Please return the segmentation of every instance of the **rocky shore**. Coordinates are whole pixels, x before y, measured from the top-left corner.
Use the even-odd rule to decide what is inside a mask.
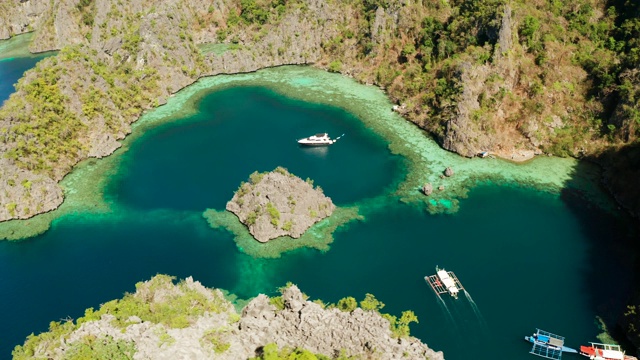
[[[258,356],[267,345],[274,344],[279,348],[297,348],[332,358],[342,355],[370,359],[396,359],[400,358],[440,360],[444,359],[442,352],[436,352],[415,338],[408,336],[397,337],[390,329],[390,322],[377,311],[358,308],[346,311],[307,300],[306,296],[294,285],[283,288],[281,296],[270,298],[261,294],[249,302],[238,315],[231,303],[225,300],[220,290],[207,288],[189,278],[177,285],[173,284],[170,277],[159,275],[149,281],[137,284],[137,291],[124,299],[108,302],[98,311],[87,311],[84,318],[55,327],[49,332],[28,339],[26,343],[14,350],[14,359],[39,357],[58,359],[81,353],[90,357],[101,357],[107,350],[111,356],[127,355],[134,359],[245,359]],[[167,316],[162,315],[177,310],[184,302],[191,303],[191,315],[184,315],[190,311],[177,312]]]
[[[330,198],[326,197],[318,186],[314,188],[312,180],[305,181],[295,176],[282,167],[279,167],[273,171],[266,173],[253,173],[248,182],[243,183],[226,206],[227,210],[235,214],[247,227],[256,240],[263,242],[282,236],[289,236],[293,238],[298,238],[310,227],[317,222],[331,215],[335,208]]]

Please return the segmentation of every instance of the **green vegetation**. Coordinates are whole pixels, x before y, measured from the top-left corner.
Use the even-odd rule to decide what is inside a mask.
[[[252,24],[263,25],[269,22],[277,22],[286,11],[286,7],[297,1],[275,0],[240,0],[241,11],[238,18],[246,24]],[[239,20],[235,18],[235,12],[232,24],[237,24]]]
[[[158,90],[157,83],[158,76],[155,69],[134,70],[131,64],[120,66],[115,69],[94,57],[89,49],[81,45],[75,45],[62,50],[57,57],[48,58],[39,63],[33,71],[38,74],[29,81],[21,79],[16,86],[17,93],[11,96],[0,111],[0,117],[13,119],[12,125],[0,129],[1,138],[4,143],[11,144],[10,149],[3,155],[22,168],[39,173],[45,172],[50,176],[56,178],[67,172],[87,151],[82,141],[88,130],[86,123],[94,121],[98,118],[103,118],[108,128],[114,132],[119,131],[123,115],[132,122],[152,100]],[[88,85],[88,91],[81,91],[84,86],[80,78],[72,79],[72,74],[84,71],[90,72],[95,79],[100,78],[106,82],[108,90],[102,91],[92,85]],[[70,84],[80,95],[82,102],[82,113],[76,113],[69,106],[70,99],[59,89],[62,83]]]
[[[50,352],[58,346],[60,338],[66,337],[78,327],[71,321],[59,322],[50,322],[49,331],[38,335],[30,334],[22,346],[19,345],[14,348],[12,355],[14,360],[32,359],[36,353],[36,349],[40,352]]]
[[[181,281],[174,287],[173,282],[175,278],[165,275],[158,275],[148,281],[136,284],[136,294],[125,294],[124,298],[110,301],[104,304],[96,311],[92,308],[87,309],[84,316],[78,319],[75,323],[71,321],[50,323],[49,331],[36,336],[32,334],[28,336],[25,344],[16,346],[13,352],[14,359],[24,359],[31,358],[37,353],[50,352],[60,344],[59,339],[68,336],[82,324],[86,322],[99,320],[103,314],[109,314],[116,317],[111,324],[123,328],[130,325],[129,318],[136,315],[143,321],[147,321],[157,324],[162,324],[171,328],[183,328],[187,326],[196,318],[206,312],[215,313],[221,313],[227,310],[227,302],[223,297],[212,291],[207,295],[188,286],[187,282]],[[80,342],[73,345],[73,352],[69,354],[70,359],[80,359],[88,353],[95,351],[99,354],[110,354],[114,357],[97,357],[93,356],[89,358],[118,359],[130,359],[133,355],[133,345],[122,341],[115,341],[110,338],[93,339],[89,337]],[[165,332],[158,334],[161,342],[172,343],[173,339]],[[157,301],[156,294],[162,294],[161,301]],[[225,344],[219,343],[217,349],[222,349]]]
[[[249,180],[250,184],[255,185],[259,183],[262,179],[266,173],[258,173],[257,171],[255,172],[254,172],[250,175]]]
[[[374,295],[368,293],[365,295],[365,299],[360,302],[360,306],[363,310],[370,311],[378,311],[382,309],[385,305],[385,304],[376,299]]]
[[[115,316],[114,325],[125,328],[129,323],[129,317],[136,316],[145,321],[166,325],[173,328],[183,328],[189,326],[192,319],[206,312],[218,313],[225,310],[225,302],[223,298],[219,297],[212,292],[213,300],[209,299],[203,294],[190,288],[183,282],[176,284],[180,292],[166,296],[160,303],[150,302],[153,298],[153,294],[160,290],[167,290],[172,287],[174,278],[164,275],[158,275],[146,283],[136,283],[136,294],[126,294],[123,299],[110,301],[102,305],[99,310],[95,311],[91,308],[86,311],[84,317],[78,320],[79,325],[84,322],[99,319],[103,314],[108,313]]]
[[[248,226],[254,225],[256,222],[259,213],[255,210],[248,213],[245,222]]]
[[[284,310],[285,306],[282,296],[272,296],[274,297],[270,297],[269,302],[276,307],[276,309],[280,310]]]
[[[410,311],[403,311],[400,319],[392,315],[386,314],[382,314],[383,317],[387,319],[390,323],[390,328],[394,336],[398,338],[403,337],[409,336],[410,332],[410,328],[409,327],[410,323],[414,322],[418,323],[418,319],[414,312],[409,310]]]
[[[243,182],[242,181],[236,193],[238,196],[240,198],[249,193],[250,191],[251,193],[252,188],[251,184]]]
[[[342,69],[342,64],[339,60],[335,60],[330,63],[328,69],[331,72],[340,72]]]
[[[267,213],[269,214],[271,224],[276,227],[280,226],[279,225],[280,213],[273,203],[269,202],[268,202],[266,206]]]
[[[10,118],[14,120],[12,126],[0,129],[0,133],[5,133],[1,141],[14,145],[3,155],[22,168],[38,172],[48,172],[53,175],[54,166],[64,159],[77,158],[82,148],[79,139],[86,127],[75,114],[66,108],[67,97],[63,95],[58,85],[62,75],[63,69],[54,58],[49,58],[40,63],[35,67],[40,76],[27,84],[23,79],[18,82],[15,89],[24,91],[22,96],[12,95],[10,99],[0,111],[0,118]],[[28,107],[32,107],[30,112],[20,110]]]
[[[78,10],[81,14],[83,24],[90,27],[93,26],[96,9],[95,8],[95,0],[80,0],[76,6]]]
[[[7,203],[6,207],[9,212],[11,216],[15,216],[15,212],[17,207],[17,204],[13,202],[12,202],[8,204]]]
[[[223,353],[230,348],[230,343],[224,341],[225,334],[229,331],[223,328],[221,329],[213,329],[206,331],[201,339],[201,343],[205,344],[209,344],[212,346],[215,353]]]
[[[279,350],[277,344],[273,343],[269,343],[263,347],[261,353],[256,357],[250,359],[253,360],[328,360],[332,358],[319,354],[315,354],[307,350],[299,348],[292,349],[287,347]],[[337,359],[347,359],[344,356]]]
[[[169,346],[175,343],[175,338],[168,334],[167,329],[164,327],[159,327],[154,330],[155,335],[158,336],[159,341],[158,342],[158,346],[169,345]]]
[[[36,358],[51,358],[63,341],[68,340],[71,334],[84,323],[101,320],[102,316],[108,314],[114,316],[111,324],[124,329],[139,321],[129,322],[130,317],[139,317],[142,321],[161,325],[153,327],[159,347],[174,344],[176,340],[168,333],[167,328],[183,328],[205,313],[225,313],[230,305],[218,292],[191,285],[191,282],[181,281],[174,285],[175,278],[165,275],[157,275],[148,281],[137,283],[135,294],[126,294],[122,299],[110,301],[102,305],[97,312],[90,308],[74,323],[71,319],[64,322],[50,322],[49,331],[38,335],[30,334],[24,344],[16,346],[12,354],[14,359],[21,360]],[[88,335],[69,344],[61,359],[132,359],[137,350],[134,343],[122,340],[116,340],[109,336],[100,336]],[[277,348],[274,344],[267,344],[256,359],[329,359],[323,355],[313,354],[302,349]],[[217,354],[226,352],[230,347],[231,328],[224,326],[206,330],[200,340],[202,346],[209,347]],[[409,336],[409,324],[418,320],[412,311],[405,311],[399,320],[389,314],[382,314],[390,323],[393,334],[397,337]],[[371,294],[367,294],[360,304],[365,311],[379,311],[384,305]],[[336,307],[342,311],[350,312],[356,309],[358,304],[354,297],[346,297],[334,305],[328,305],[329,309]],[[282,296],[293,284],[289,282],[284,286],[279,288],[280,296],[273,296],[268,299],[278,310],[285,310],[285,304]],[[241,318],[236,312],[230,312],[228,321],[229,325],[238,322]],[[349,359],[342,350],[337,359]],[[315,300],[323,308],[328,307],[321,301]],[[303,299],[308,301],[308,296],[303,293]]]
[[[338,302],[336,307],[340,310],[346,312],[350,312],[356,309],[358,305],[358,304],[355,298],[351,297],[345,297],[347,298],[340,299]]]
[[[364,299],[359,303],[361,308],[366,311],[375,311],[381,314],[384,318],[388,320],[390,324],[390,329],[394,337],[398,338],[402,337],[406,337],[410,335],[410,324],[413,322],[418,322],[418,318],[413,311],[404,311],[399,319],[395,316],[388,314],[380,313],[380,311],[385,305],[385,304],[376,299],[374,295],[367,293]],[[359,306],[354,297],[346,297],[338,301],[337,305],[328,305],[329,308],[335,307],[344,312],[350,312],[354,310]]]
[[[293,176],[293,174],[289,173],[287,169],[283,167],[279,166],[274,169],[274,172],[282,174],[282,175]]]
[[[109,336],[97,338],[93,336],[88,336],[79,341],[74,342],[66,352],[62,359],[67,360],[102,359],[107,360],[132,360],[136,351],[134,343],[121,340],[115,340]]]
[[[282,230],[286,231],[290,231],[292,229],[293,225],[294,224],[292,220],[289,220],[285,222],[284,223],[282,226]]]

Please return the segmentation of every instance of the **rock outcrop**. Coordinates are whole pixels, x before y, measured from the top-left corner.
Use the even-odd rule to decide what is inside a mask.
[[[16,94],[6,101],[0,113],[0,156],[3,175],[0,179],[0,220],[23,219],[57,208],[63,201],[62,191],[57,183],[80,161],[90,157],[100,158],[110,154],[121,145],[120,141],[131,131],[131,125],[145,110],[164,103],[169,96],[203,76],[225,73],[247,72],[270,66],[313,63],[322,55],[322,43],[338,33],[339,24],[333,20],[346,17],[339,7],[329,6],[322,0],[307,0],[304,7],[288,6],[278,22],[270,25],[270,31],[258,34],[247,25],[236,26],[232,39],[224,39],[220,34],[230,32],[227,20],[231,13],[237,17],[239,4],[233,0],[179,0],[123,3],[112,0],[77,1],[11,0],[0,4],[0,33],[5,37],[32,30],[36,32],[30,45],[30,51],[62,50],[58,56],[46,59],[36,68],[27,72],[17,88]],[[38,81],[43,82],[63,108],[55,114],[38,102],[39,96],[29,97]],[[234,44],[232,50],[217,54],[200,52],[195,44],[223,42]],[[58,130],[40,134],[26,133],[20,127],[53,128],[50,124],[40,124],[49,120],[48,114],[53,122],[60,122]],[[30,181],[31,187],[27,193],[19,185],[26,180]]]
[[[49,12],[53,2],[49,0],[5,0],[0,3],[0,39],[7,39],[15,35],[26,33],[38,29],[45,19],[45,15]]]
[[[320,188],[314,188],[311,180],[305,181],[291,174],[285,168],[279,167],[273,171],[260,174],[256,173],[252,174],[248,182],[242,184],[226,206],[227,210],[234,213],[247,227],[256,240],[263,242],[282,236],[289,236],[297,239],[310,227],[317,222],[331,215],[335,208],[330,198],[325,196]]]
[[[516,77],[513,58],[510,54],[512,43],[512,32],[511,7],[507,4],[504,8],[499,32],[492,63],[476,64],[472,58],[457,65],[455,76],[459,91],[454,114],[447,122],[442,144],[444,148],[467,157],[472,157],[481,152],[502,147],[510,148],[515,144],[507,143],[486,130],[493,128],[492,122],[504,121],[505,113],[492,114],[492,119],[487,119],[484,112],[493,112],[494,109],[483,109],[483,102],[495,96],[502,91],[509,91],[513,88]],[[518,136],[513,140],[518,141]]]
[[[75,324],[65,324],[67,332],[57,332],[58,338],[47,336],[30,338],[24,346],[17,349],[14,355],[33,349],[35,358],[62,358],[97,340],[105,346],[117,344],[116,352],[127,352],[135,359],[246,359],[256,356],[266,344],[276,344],[278,348],[301,348],[317,354],[333,357],[341,353],[358,358],[377,359],[396,359],[400,358],[442,360],[444,354],[432,350],[418,339],[407,336],[397,338],[391,331],[389,321],[376,311],[366,311],[359,308],[348,312],[333,308],[325,308],[317,303],[306,300],[304,294],[294,285],[287,287],[277,301],[261,294],[249,302],[239,316],[231,303],[224,299],[221,291],[204,288],[200,283],[189,278],[177,285],[173,285],[169,277],[159,275],[149,281],[136,286],[137,291],[119,302],[123,308],[127,305],[129,310],[124,311],[115,306],[105,312],[104,308],[118,303],[108,302],[97,312],[91,312]],[[190,298],[193,308],[203,308],[197,316],[191,316],[176,312],[175,317],[162,315],[172,313],[172,309]],[[149,320],[150,316],[146,309],[153,309],[159,322]]]

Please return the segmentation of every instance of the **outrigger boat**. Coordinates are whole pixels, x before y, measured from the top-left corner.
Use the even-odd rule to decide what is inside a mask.
[[[448,292],[451,296],[457,299],[459,292],[464,289],[460,282],[456,276],[453,272],[449,272],[436,266],[436,274],[434,275],[424,277],[425,281],[429,284],[436,293],[437,294],[443,294]]]
[[[592,360],[637,360],[637,358],[632,356],[626,355],[624,353],[619,345],[606,344],[596,343],[590,343],[590,346],[580,346],[580,354],[585,356]]]
[[[536,332],[531,336],[525,336],[525,340],[533,344],[530,353],[544,358],[560,360],[563,352],[574,353],[578,352],[577,350],[564,346],[564,337],[542,330],[536,328]]]
[[[331,139],[327,133],[319,133],[308,137],[297,140],[298,144],[308,146],[326,146],[331,145],[341,138],[344,134],[340,136],[335,139]]]

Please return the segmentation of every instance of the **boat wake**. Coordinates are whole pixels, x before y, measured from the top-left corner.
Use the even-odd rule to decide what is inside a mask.
[[[465,290],[463,290],[463,292],[470,305],[480,324],[483,329],[486,333],[489,333],[489,328],[487,323],[479,309],[477,305],[469,293]]]
[[[435,294],[438,298],[438,302],[439,306],[443,311],[444,312],[447,319],[451,324],[455,330],[458,330],[458,327],[452,314],[445,302],[439,294]]]

